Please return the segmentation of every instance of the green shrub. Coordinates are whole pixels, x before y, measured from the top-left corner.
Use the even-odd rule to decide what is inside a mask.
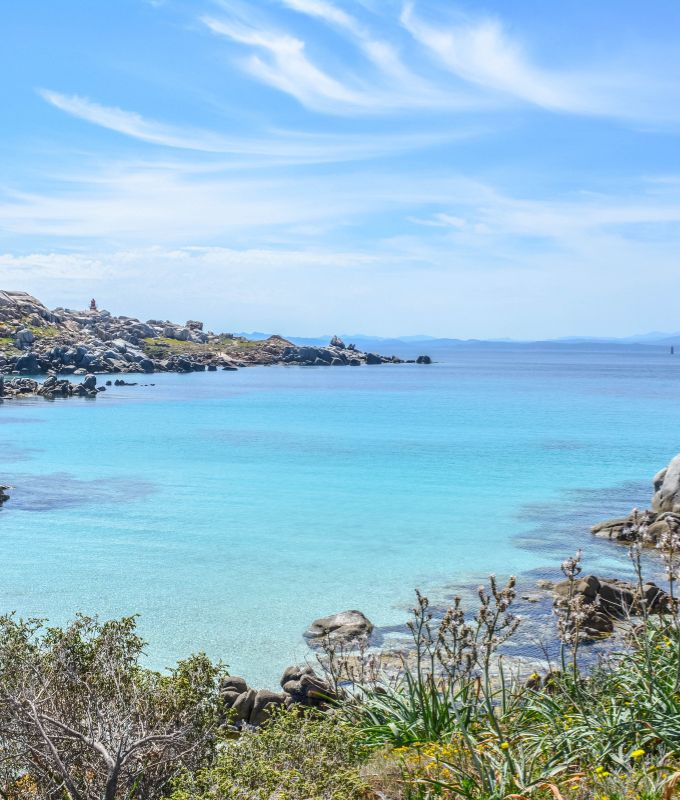
[[[359,773],[359,766],[368,753],[360,744],[358,733],[336,716],[297,711],[281,710],[273,716],[261,731],[246,731],[237,738],[222,742],[214,765],[193,775],[187,773],[178,782],[171,796],[172,800],[309,800],[354,800],[365,797],[367,788]]]

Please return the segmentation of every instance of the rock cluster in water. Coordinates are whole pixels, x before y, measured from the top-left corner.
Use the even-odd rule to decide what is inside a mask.
[[[592,639],[611,634],[617,621],[641,614],[644,608],[649,613],[669,613],[673,604],[669,594],[652,582],[647,582],[641,587],[629,582],[613,578],[599,578],[593,575],[580,577],[572,584],[567,580],[558,583],[554,588],[555,606],[558,611],[566,611],[571,600],[578,600],[580,618],[577,622],[583,639]]]
[[[668,466],[656,474],[653,479],[653,494],[650,509],[641,512],[636,509],[628,516],[606,520],[593,526],[591,531],[597,536],[626,544],[638,542],[643,545],[655,546],[665,550],[671,534],[680,533],[680,455],[676,455]]]
[[[53,372],[61,374],[213,371],[219,369],[233,370],[243,366],[283,364],[311,366],[354,366],[402,362],[396,357],[362,352],[335,336],[327,347],[298,346],[279,336],[254,341],[229,334],[216,334],[204,331],[202,322],[190,319],[183,325],[161,320],[142,321],[127,316],[115,316],[94,306],[89,310],[77,311],[61,308],[50,310],[38,300],[25,292],[0,291],[0,373],[30,375]]]
[[[64,397],[77,396],[95,398],[99,392],[105,391],[105,387],[97,385],[96,376],[92,374],[86,375],[83,381],[77,384],[53,374],[41,382],[25,377],[20,377],[9,379],[0,373],[0,400],[31,396],[38,396],[50,399],[57,397]]]

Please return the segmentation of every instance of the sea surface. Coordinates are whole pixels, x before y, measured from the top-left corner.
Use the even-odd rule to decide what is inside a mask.
[[[406,621],[416,586],[440,603],[491,573],[519,576],[521,589],[531,590],[537,577],[557,577],[560,560],[582,546],[586,571],[623,574],[630,570],[624,548],[594,539],[589,524],[649,504],[652,475],[680,450],[680,358],[653,347],[489,346],[437,351],[438,364],[332,368],[267,367],[228,372],[139,376],[136,387],[111,387],[95,400],[22,401],[0,404],[0,481],[16,487],[0,515],[0,610],[65,624],[77,611],[109,617],[138,613],[150,664],[161,669],[194,651],[203,650],[258,686],[275,686],[285,666],[309,654],[301,633],[318,616],[349,608],[362,609],[387,635]]]

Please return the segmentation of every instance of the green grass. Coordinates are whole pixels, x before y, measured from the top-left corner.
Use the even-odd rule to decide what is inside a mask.
[[[61,331],[57,325],[48,325],[46,326],[27,326],[27,329],[31,331],[37,338],[52,338],[60,335]]]
[[[185,342],[163,337],[144,339],[143,347],[146,354],[153,358],[165,358],[175,355],[215,355],[223,353],[237,360],[241,358],[247,359],[257,355],[267,344],[266,340],[250,340],[237,337],[221,336],[216,340],[205,343]]]

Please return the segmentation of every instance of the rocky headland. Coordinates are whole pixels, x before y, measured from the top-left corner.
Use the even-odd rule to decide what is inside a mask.
[[[78,311],[63,308],[49,309],[37,299],[24,292],[0,290],[0,375],[81,375],[97,373],[140,373],[230,370],[257,365],[354,366],[402,362],[399,358],[360,351],[353,345],[334,336],[326,347],[299,346],[277,335],[263,340],[252,340],[229,333],[205,332],[203,322],[192,320],[182,324],[159,320],[141,321],[132,317],[118,316],[97,308],[94,302],[88,310]],[[11,389],[6,383],[6,395],[27,393],[19,385]],[[429,357],[421,356],[417,363],[430,363]]]

